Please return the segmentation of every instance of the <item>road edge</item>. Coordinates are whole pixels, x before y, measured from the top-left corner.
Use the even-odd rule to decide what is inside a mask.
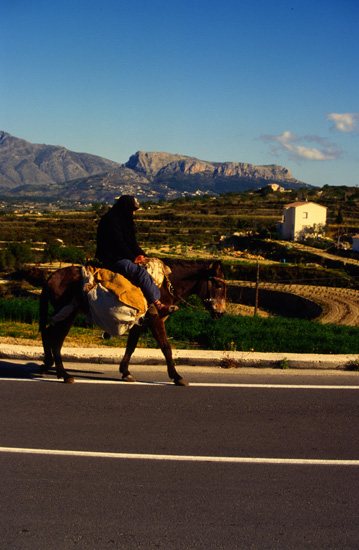
[[[359,354],[343,354],[339,355],[325,354],[264,353],[254,352],[232,352],[201,350],[179,350],[173,349],[173,355],[176,365],[205,366],[228,368],[253,367],[259,368],[306,369],[358,370],[359,362]],[[76,362],[100,364],[119,364],[126,348],[75,348],[65,347],[61,350],[64,362]],[[0,359],[10,359],[43,362],[43,350],[41,346],[24,346],[9,344],[0,344]],[[165,364],[165,360],[160,349],[149,348],[137,348],[130,362],[138,364],[159,365]]]

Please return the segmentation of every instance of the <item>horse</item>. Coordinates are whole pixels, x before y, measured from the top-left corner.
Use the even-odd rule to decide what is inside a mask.
[[[81,266],[67,266],[52,273],[43,287],[40,297],[40,320],[39,327],[41,334],[44,352],[44,365],[40,368],[43,375],[55,364],[57,378],[63,378],[65,383],[74,383],[74,377],[68,374],[63,365],[61,354],[62,345],[78,313],[89,314],[89,308],[82,285]],[[196,294],[201,298],[204,305],[214,319],[222,317],[225,312],[226,284],[222,262],[218,260],[214,261],[198,260],[180,260],[166,259],[166,265],[171,269],[171,273],[165,278],[160,289],[162,303],[169,305],[175,305],[183,301],[191,294]],[[129,331],[125,353],[120,363],[119,370],[124,382],[136,382],[136,378],[129,372],[129,365],[131,357],[136,348],[140,336],[146,328],[150,328],[166,360],[168,376],[177,386],[188,386],[187,382],[176,370],[171,348],[166,334],[165,325],[166,318],[161,318],[154,307],[150,306],[145,316],[143,324],[135,324]],[[47,326],[48,310],[49,303],[53,306],[55,315],[69,305],[69,314],[55,324]]]

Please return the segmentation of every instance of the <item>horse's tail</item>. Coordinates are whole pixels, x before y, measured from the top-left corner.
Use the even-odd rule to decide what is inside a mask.
[[[48,304],[49,300],[47,283],[46,283],[43,288],[40,297],[39,319],[39,329],[42,333],[45,329],[47,324],[48,314]]]

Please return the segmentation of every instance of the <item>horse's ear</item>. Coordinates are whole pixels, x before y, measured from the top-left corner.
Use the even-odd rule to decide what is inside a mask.
[[[223,265],[221,261],[219,260],[217,260],[210,266],[214,274],[214,276],[221,277],[223,274]]]

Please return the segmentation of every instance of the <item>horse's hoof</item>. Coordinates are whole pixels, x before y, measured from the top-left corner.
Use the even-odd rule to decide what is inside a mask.
[[[122,376],[122,380],[126,382],[137,382],[136,378],[130,374],[129,374]]]
[[[184,379],[182,378],[178,378],[180,379],[175,379],[174,381],[175,385],[180,386],[189,386],[189,383]]]
[[[74,377],[70,376],[66,377],[64,377],[64,383],[69,384],[73,384],[75,381]]]
[[[42,375],[47,374],[51,367],[53,366],[54,362],[50,360],[51,361],[47,361],[45,360],[43,364],[39,366],[40,374]]]

